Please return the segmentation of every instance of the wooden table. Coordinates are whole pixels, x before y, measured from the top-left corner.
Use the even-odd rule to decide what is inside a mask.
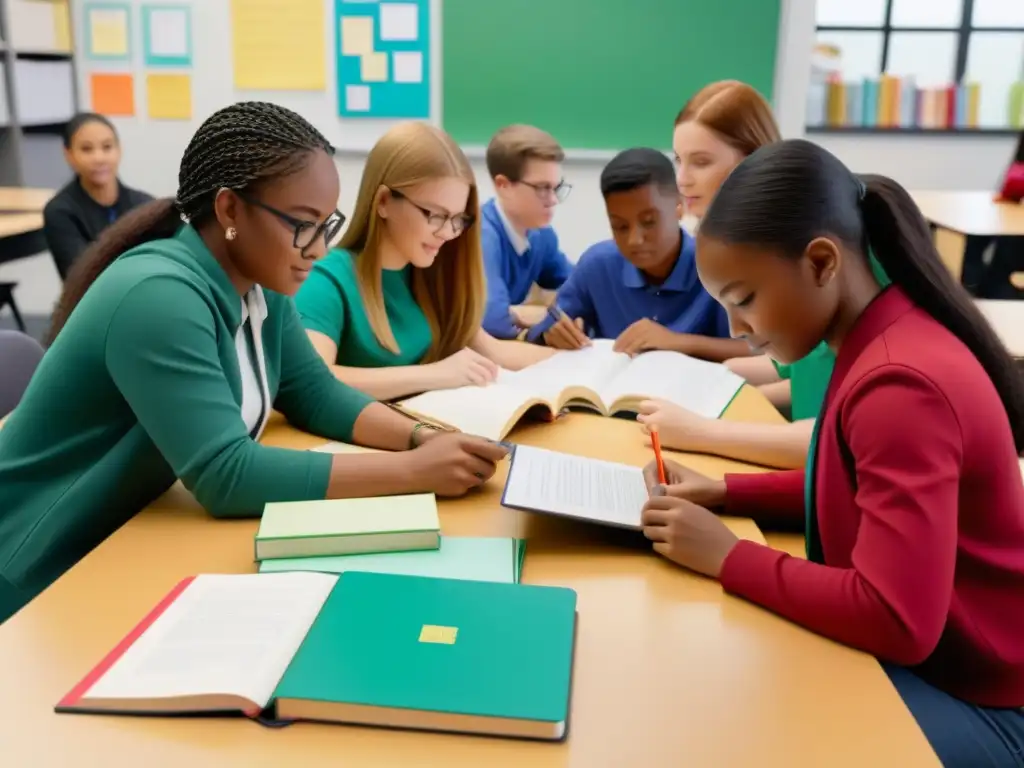
[[[523,582],[572,587],[579,595],[579,628],[570,730],[566,743],[554,744],[304,723],[273,731],[242,719],[190,719],[55,715],[52,706],[183,576],[199,572],[253,572],[252,543],[256,521],[213,521],[179,485],[124,527],[0,629],[0,750],[4,765],[33,768],[107,766],[251,768],[265,766],[390,766],[602,768],[606,766],[721,768],[727,766],[860,768],[873,765],[938,766],[936,757],[874,658],[820,638],[747,602],[724,595],[718,583],[692,574],[653,554],[642,537],[500,507],[504,468],[479,494],[441,504],[442,528],[447,535],[525,536],[528,540]],[[517,442],[641,465],[651,457],[634,422],[573,413],[551,424],[522,425],[512,436]],[[747,387],[730,406],[728,418],[780,419],[756,390]],[[264,438],[268,444],[308,449],[322,441],[274,422]],[[685,462],[710,474],[744,469],[741,464],[694,455]],[[750,520],[731,522],[740,535],[759,540],[761,534]]]
[[[910,193],[924,216],[935,229],[935,242],[943,262],[958,279],[962,272],[966,238],[970,236],[991,237],[995,236],[1024,237],[1024,205],[1007,202],[996,202],[992,191],[921,191]]]
[[[48,201],[55,195],[56,191],[51,189],[39,188],[11,187],[0,187],[0,212],[29,212],[38,213],[42,211]]]

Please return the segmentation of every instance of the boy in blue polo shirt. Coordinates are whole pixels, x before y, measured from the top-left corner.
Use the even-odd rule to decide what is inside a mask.
[[[602,170],[601,187],[614,239],[597,243],[585,252],[562,288],[548,317],[530,329],[526,338],[558,348],[575,349],[588,343],[588,337],[615,339],[615,350],[633,355],[647,350],[670,350],[717,362],[751,353],[745,341],[731,338],[725,309],[705,291],[696,272],[694,239],[679,226],[682,209],[672,162],[655,149],[635,148],[620,153]]]
[[[481,239],[488,293],[483,329],[500,339],[522,338],[529,327],[544,316],[544,308],[522,306],[534,284],[549,290],[559,289],[571,273],[572,265],[559,248],[557,236],[550,226],[555,206],[565,199],[571,187],[562,180],[563,150],[550,134],[529,125],[511,125],[497,132],[489,144],[486,153],[487,168],[495,186],[496,196],[482,207]]]

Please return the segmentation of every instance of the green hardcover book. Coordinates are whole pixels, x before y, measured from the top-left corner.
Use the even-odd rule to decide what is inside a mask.
[[[567,732],[575,633],[577,596],[567,588],[442,579],[348,571],[342,574],[274,692],[279,719],[295,719],[558,740]]]
[[[462,537],[441,536],[439,548],[434,550],[294,558],[283,558],[264,560],[259,565],[259,573],[269,573],[295,571],[311,571],[325,573],[339,573],[351,571],[398,574],[507,583],[518,583],[525,549],[525,540],[509,538]]]
[[[255,539],[255,560],[260,561],[267,559],[343,555],[359,553],[438,549],[440,538],[440,526],[434,494],[404,495],[353,499],[271,503],[266,505]]]

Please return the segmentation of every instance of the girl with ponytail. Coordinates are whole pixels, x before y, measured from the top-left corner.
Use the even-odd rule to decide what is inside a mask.
[[[877,656],[946,768],[1017,767],[1024,736],[1024,491],[1017,457],[1024,447],[1024,387],[1012,359],[967,294],[943,266],[933,246],[927,224],[906,191],[886,177],[853,175],[838,159],[812,142],[791,140],[764,147],[742,162],[722,185],[698,232],[697,265],[703,284],[726,307],[734,333],[782,364],[798,360],[824,340],[837,356],[835,366],[814,431],[806,470],[708,478],[671,463],[667,487],[655,487],[656,470],[646,468],[653,495],[643,510],[644,531],[657,551],[679,564],[719,579],[726,590],[826,636]],[[710,512],[711,508],[765,522],[805,528],[806,560],[736,537]],[[868,254],[873,253],[892,282],[885,288],[873,273]]]

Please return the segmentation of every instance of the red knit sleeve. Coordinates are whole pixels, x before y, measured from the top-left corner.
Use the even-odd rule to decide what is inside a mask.
[[[827,637],[905,666],[920,663],[933,651],[941,635],[950,607],[956,554],[959,478],[963,446],[960,428],[950,404],[932,382],[913,370],[893,366],[881,369],[858,384],[843,405],[840,415],[843,432],[855,461],[859,529],[849,569],[819,565],[746,541],[736,546],[724,564],[721,580],[726,590],[746,598]]]
[[[803,469],[768,473],[730,474],[725,475],[726,490],[725,514],[751,518],[760,523],[782,522],[787,523],[802,523],[804,516],[804,489],[805,473]]]

